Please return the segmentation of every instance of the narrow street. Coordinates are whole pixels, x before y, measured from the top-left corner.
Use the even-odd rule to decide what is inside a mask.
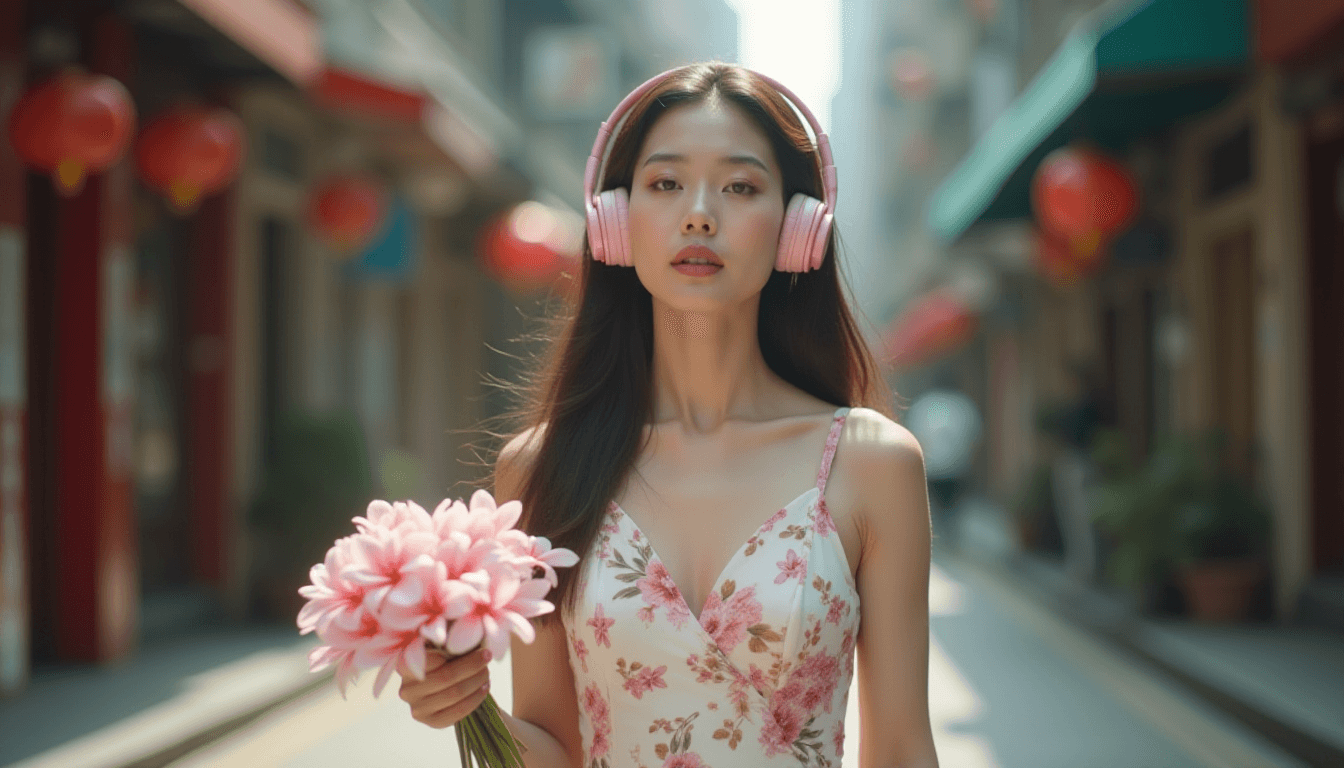
[[[936,554],[930,589],[931,622],[930,685],[931,716],[943,768],[1286,768],[1300,765],[1258,738],[1032,602],[981,567],[942,553]],[[218,768],[459,765],[452,732],[429,729],[411,719],[392,682],[379,701],[371,696],[372,676],[366,676],[345,701],[330,687],[277,711],[249,728],[173,764],[182,768]],[[852,692],[844,767],[857,766],[858,712]],[[510,704],[508,659],[492,663],[493,687],[502,706]]]

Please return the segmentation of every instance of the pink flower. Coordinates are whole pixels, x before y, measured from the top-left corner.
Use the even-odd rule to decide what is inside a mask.
[[[650,691],[654,688],[666,688],[667,684],[662,678],[668,667],[664,665],[656,668],[643,667],[626,679],[623,687],[637,699],[641,699],[643,694]]]
[[[481,570],[463,574],[459,580],[469,588],[455,595],[445,615],[453,623],[447,634],[447,649],[450,654],[463,654],[484,642],[495,658],[502,658],[508,649],[510,630],[524,642],[531,643],[535,638],[535,630],[527,619],[551,612],[555,606],[542,598],[550,589],[544,579],[520,579],[515,569],[508,563],[496,562]]]
[[[387,594],[378,616],[384,628],[394,631],[418,631],[424,639],[441,647],[446,646],[452,607],[471,597],[474,589],[460,580],[447,578],[447,568],[443,563],[425,555],[420,555],[402,568],[403,578]],[[423,668],[412,665],[411,670],[417,678],[423,678]]]
[[[817,510],[814,520],[814,528],[815,534],[824,537],[836,531],[833,519],[830,514],[824,500],[824,499],[818,501]]]
[[[798,737],[806,721],[805,714],[798,706],[795,700],[784,694],[788,690],[787,686],[778,691],[772,697],[764,715],[762,728],[758,741],[763,746],[767,757],[790,752],[793,743]]]
[[[789,549],[786,554],[786,560],[775,563],[780,569],[780,574],[775,577],[774,584],[781,584],[791,578],[797,578],[801,584],[806,575],[807,561],[799,557],[793,549]]]
[[[729,652],[746,638],[746,629],[761,621],[763,614],[762,605],[755,597],[755,585],[737,591],[726,601],[721,601],[719,593],[714,592],[710,594],[701,613],[700,622],[704,629],[724,652]]]
[[[404,578],[403,567],[420,555],[433,553],[438,539],[430,532],[404,524],[396,528],[386,528],[368,525],[363,532],[354,536],[351,561],[342,570],[342,577],[366,589],[364,604],[366,610],[378,612],[388,593]]]
[[[636,583],[649,611],[648,616],[651,621],[655,609],[661,607],[667,608],[669,621],[677,628],[682,627],[690,615],[679,591],[663,564],[656,558],[652,558],[647,565],[645,578],[639,579]],[[645,615],[641,610],[640,617]]]
[[[786,509],[780,509],[759,528],[760,532],[770,532],[773,530],[775,523],[781,520],[786,516]]]
[[[696,753],[690,752],[682,752],[669,755],[663,764],[662,768],[705,768],[705,765],[700,757]]]
[[[588,654],[585,643],[571,632],[570,640],[575,655],[579,660],[584,673],[588,671],[586,661]]]
[[[527,568],[537,567],[542,569],[544,576],[553,588],[559,583],[555,568],[574,566],[578,561],[578,555],[566,548],[552,548],[551,542],[546,537],[534,537],[512,528],[501,533],[498,539],[514,557],[518,558],[521,566]]]
[[[413,501],[396,502],[390,503],[383,500],[372,500],[368,506],[364,517],[357,517],[352,520],[361,533],[376,529],[406,533],[413,532],[433,532],[433,523],[428,513]]]
[[[754,689],[763,694],[766,694],[771,684],[764,671],[759,668],[754,664],[750,664],[748,677],[747,678]]]
[[[320,636],[327,623],[342,615],[347,616],[347,624],[360,621],[364,610],[363,603],[366,588],[344,577],[343,570],[352,560],[353,535],[338,540],[328,551],[324,562],[314,565],[310,570],[311,584],[300,588],[299,593],[308,600],[298,615],[297,622],[301,634],[318,631]]]
[[[610,748],[610,736],[611,728],[609,707],[596,683],[590,683],[584,690],[580,702],[588,717],[593,730],[593,741],[590,747],[590,758],[595,759],[605,756]]]
[[[327,644],[314,649],[309,656],[310,672],[318,672],[332,665],[336,666],[336,684],[344,698],[347,685],[357,681],[362,669],[356,662],[356,654],[362,646],[377,637],[381,628],[376,618],[371,613],[363,612],[358,619],[347,625],[339,621],[330,622],[320,635]]]
[[[586,624],[594,628],[595,643],[610,648],[611,646],[608,629],[615,623],[615,620],[604,616],[603,605],[599,603],[595,606],[593,617],[587,620]]]
[[[833,745],[836,758],[843,757],[844,733],[844,723],[841,719],[836,724],[833,734]]]
[[[839,623],[847,606],[847,602],[838,596],[834,596],[831,601],[829,609],[827,614],[826,621],[833,624]]]

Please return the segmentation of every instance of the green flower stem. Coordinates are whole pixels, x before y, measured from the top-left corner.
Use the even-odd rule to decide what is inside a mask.
[[[482,768],[525,768],[522,754],[527,748],[511,734],[501,716],[499,708],[492,695],[488,694],[477,709],[453,726],[463,768],[473,768],[473,764]],[[446,649],[427,643],[426,650],[438,653],[451,661],[459,656],[447,654]]]

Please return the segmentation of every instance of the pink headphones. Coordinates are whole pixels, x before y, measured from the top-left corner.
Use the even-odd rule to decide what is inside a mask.
[[[819,268],[824,258],[827,239],[832,225],[836,194],[836,174],[828,139],[814,116],[796,96],[780,83],[766,76],[752,72],[790,101],[803,115],[811,127],[816,138],[816,147],[821,159],[824,202],[800,192],[794,194],[787,207],[781,231],[775,269],[787,272],[804,272]],[[651,78],[624,98],[601,126],[585,168],[584,196],[589,244],[595,260],[614,266],[632,266],[628,227],[628,189],[618,188],[595,194],[599,168],[606,152],[606,145],[621,118],[636,101],[677,69],[673,69]]]

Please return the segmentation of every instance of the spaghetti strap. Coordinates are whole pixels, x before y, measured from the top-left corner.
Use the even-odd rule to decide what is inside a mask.
[[[819,497],[824,495],[825,489],[831,466],[848,412],[852,409],[846,406],[838,409],[835,413],[823,454],[816,485],[819,491]]]

